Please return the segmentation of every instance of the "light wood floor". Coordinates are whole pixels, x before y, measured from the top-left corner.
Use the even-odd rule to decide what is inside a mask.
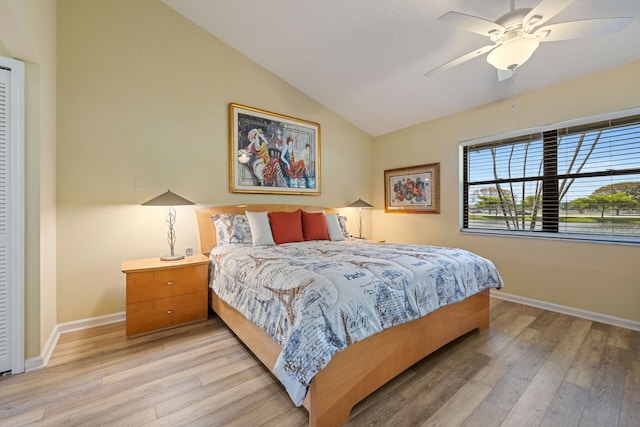
[[[640,333],[500,300],[491,299],[491,327],[481,333],[468,334],[418,363],[355,407],[348,426],[517,426],[640,426]],[[38,371],[0,378],[0,425],[156,426],[175,425],[202,426],[232,425],[243,426],[302,426],[307,424],[307,410],[294,407],[276,379],[258,363],[215,316],[208,321],[127,340],[123,323],[64,334],[59,340],[48,367]]]

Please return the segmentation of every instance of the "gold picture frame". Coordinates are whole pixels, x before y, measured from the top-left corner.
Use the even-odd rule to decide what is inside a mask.
[[[230,125],[230,191],[234,193],[257,193],[307,195],[320,195],[320,124],[234,103],[229,105]]]
[[[390,213],[427,213],[440,214],[440,209],[439,191],[440,181],[440,170],[439,163],[432,163],[423,165],[393,169],[384,171],[385,207],[385,212]]]

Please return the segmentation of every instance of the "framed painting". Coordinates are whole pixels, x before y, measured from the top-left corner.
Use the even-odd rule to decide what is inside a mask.
[[[384,170],[385,206],[385,212],[390,213],[432,213],[439,214],[440,210],[439,195],[439,182],[440,178],[439,163],[433,163],[424,165],[394,169]]]
[[[234,193],[268,193],[275,194],[320,195],[320,124],[233,103],[229,107],[230,119],[230,191]]]

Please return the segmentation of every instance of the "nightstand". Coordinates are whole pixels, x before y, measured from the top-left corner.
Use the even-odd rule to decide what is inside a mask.
[[[162,261],[158,258],[154,258],[123,261],[121,267],[122,272],[126,273],[126,335],[130,336],[172,327],[183,324],[208,319],[208,265],[210,261],[206,256],[198,254],[178,261]]]

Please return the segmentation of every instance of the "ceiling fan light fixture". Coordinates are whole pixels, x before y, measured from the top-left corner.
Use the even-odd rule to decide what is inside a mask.
[[[517,38],[502,44],[491,51],[487,57],[487,62],[497,69],[506,70],[514,69],[523,65],[532,55],[538,47],[540,42],[538,40],[531,38]]]

